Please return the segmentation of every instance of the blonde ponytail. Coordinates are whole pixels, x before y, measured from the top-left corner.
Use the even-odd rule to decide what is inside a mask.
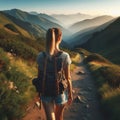
[[[54,29],[48,29],[46,36],[46,51],[49,55],[53,55],[54,54],[55,46],[55,36]]]

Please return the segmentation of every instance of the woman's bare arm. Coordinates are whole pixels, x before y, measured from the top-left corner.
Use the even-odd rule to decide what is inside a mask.
[[[69,105],[71,103],[73,98],[72,93],[72,85],[70,71],[70,65],[67,65],[64,69],[66,80],[67,78],[68,84],[68,99]]]

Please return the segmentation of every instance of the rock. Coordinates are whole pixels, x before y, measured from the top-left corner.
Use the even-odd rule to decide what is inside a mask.
[[[85,74],[85,71],[82,70],[77,73],[78,74]]]
[[[85,107],[88,108],[90,107],[88,103]]]
[[[92,89],[92,87],[88,87],[88,91],[91,91]]]
[[[88,117],[86,118],[90,118],[91,116],[92,115],[88,113],[86,116]]]
[[[84,95],[90,94],[87,92],[89,91],[82,91],[80,92],[79,93],[79,94]]]
[[[88,118],[87,117],[83,117],[83,120],[88,120]]]
[[[85,103],[84,99],[83,101],[82,98],[79,96],[78,96],[73,100],[77,103]]]

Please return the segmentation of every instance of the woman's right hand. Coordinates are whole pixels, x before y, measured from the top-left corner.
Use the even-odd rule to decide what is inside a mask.
[[[69,95],[68,98],[68,102],[67,102],[69,106],[71,104],[73,100],[73,96],[71,95]]]

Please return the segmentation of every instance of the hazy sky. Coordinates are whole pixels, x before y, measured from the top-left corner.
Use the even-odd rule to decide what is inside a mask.
[[[55,13],[56,14],[65,14],[80,13],[84,13],[94,15],[102,15],[104,14],[116,16],[120,16],[120,0],[0,0],[0,10],[6,10],[15,8],[27,11],[36,11],[40,13],[44,13],[51,14]]]

